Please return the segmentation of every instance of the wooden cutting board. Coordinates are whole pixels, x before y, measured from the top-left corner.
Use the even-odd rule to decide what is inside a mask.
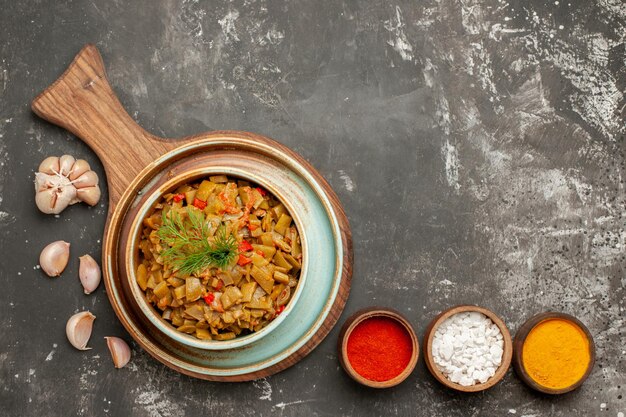
[[[125,111],[109,84],[102,59],[95,45],[86,45],[58,80],[40,94],[32,103],[32,109],[39,116],[70,131],[86,143],[99,157],[105,169],[109,195],[109,209],[104,234],[102,259],[103,277],[109,299],[117,316],[134,340],[158,360],[177,371],[199,378],[218,381],[244,381],[268,376],[291,366],[308,354],[323,340],[337,322],[349,294],[353,259],[350,227],[341,203],[327,182],[304,158],[288,148],[266,137],[254,133],[235,131],[208,132],[179,139],[160,138],[144,130]],[[268,161],[287,171],[311,190],[309,198],[317,199],[327,216],[336,255],[332,277],[317,283],[329,284],[327,298],[313,306],[308,327],[298,329],[297,316],[292,325],[300,332],[297,337],[285,337],[289,346],[280,346],[280,340],[268,341],[265,346],[257,345],[224,353],[203,351],[189,348],[166,337],[145,318],[129,290],[129,274],[124,268],[124,250],[121,243],[128,240],[129,225],[140,210],[142,197],[167,182],[168,178],[187,169],[202,169],[218,162],[223,163],[229,159],[237,166],[243,159]],[[320,296],[314,292],[305,292],[296,304],[314,302],[302,297]],[[303,317],[310,313],[302,310]]]

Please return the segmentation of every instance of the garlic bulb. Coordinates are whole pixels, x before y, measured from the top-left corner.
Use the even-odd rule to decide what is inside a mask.
[[[35,178],[36,197],[35,199],[37,207],[43,212],[47,214],[58,214],[69,205],[76,203],[76,189],[66,177],[50,175],[38,172]]]
[[[129,361],[131,356],[131,350],[127,343],[123,339],[116,337],[105,337],[108,347],[110,351],[115,368],[121,368],[125,366]]]
[[[68,264],[70,244],[64,241],[59,240],[48,244],[42,251],[39,259],[39,263],[44,272],[51,277],[55,277],[60,275]]]
[[[66,334],[69,341],[74,347],[80,350],[87,350],[92,349],[87,347],[86,346],[92,333],[93,321],[97,318],[88,311],[80,312],[72,316],[68,321],[66,325]]]
[[[60,157],[49,157],[42,161],[35,176],[36,204],[41,211],[47,214],[58,214],[68,206],[81,201],[93,206],[99,201],[101,193],[98,183],[98,177],[86,161],[81,159],[77,160],[68,154]]]
[[[84,289],[84,294],[89,294],[94,291],[98,286],[101,280],[101,271],[99,266],[97,262],[89,255],[85,255],[79,258],[80,262],[79,271],[79,277],[82,285]]]

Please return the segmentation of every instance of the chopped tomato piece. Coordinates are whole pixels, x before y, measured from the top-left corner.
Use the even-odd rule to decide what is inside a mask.
[[[207,206],[207,202],[202,200],[197,199],[199,198],[194,198],[193,205],[194,206],[199,209],[202,210]]]
[[[241,254],[240,255],[237,263],[241,266],[244,266],[252,262],[253,261],[249,258]]]
[[[209,304],[213,303],[213,302],[215,299],[215,295],[212,293],[207,293],[203,298],[206,303]]]
[[[266,196],[267,195],[267,191],[259,187],[256,188],[256,189],[262,196]]]
[[[252,251],[253,249],[252,245],[248,242],[245,240],[244,240],[239,244],[238,248],[240,252],[245,252]]]
[[[173,200],[174,202],[178,202],[182,201],[185,197],[185,195],[183,194],[176,194],[175,196],[174,194]]]

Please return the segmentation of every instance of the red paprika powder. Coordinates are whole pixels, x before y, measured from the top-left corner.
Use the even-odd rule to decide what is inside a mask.
[[[409,364],[413,351],[412,340],[404,326],[395,320],[387,317],[371,317],[361,322],[352,330],[347,343],[347,357],[353,369],[364,378],[374,381],[387,381],[399,375]]]

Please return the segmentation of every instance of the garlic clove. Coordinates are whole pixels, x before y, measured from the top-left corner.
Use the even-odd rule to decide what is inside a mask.
[[[115,368],[121,368],[125,366],[129,361],[131,356],[131,350],[129,346],[123,339],[116,337],[105,337],[108,347],[110,351]]]
[[[54,176],[46,173],[38,172],[35,175],[35,188],[36,192],[42,191],[47,189],[52,188],[54,183],[58,179]]]
[[[54,189],[47,189],[49,190],[39,191],[36,194],[35,202],[40,211],[46,214],[58,214],[64,207],[62,208],[58,205],[56,205],[57,195]]]
[[[101,196],[101,192],[100,188],[96,185],[97,186],[87,187],[77,189],[77,198],[81,201],[86,203],[91,206],[93,206],[97,204]]]
[[[72,181],[74,186],[79,189],[84,187],[95,186],[98,184],[98,178],[97,174],[93,171],[87,171],[77,178]]]
[[[90,166],[88,162],[82,159],[78,159],[74,164],[70,172],[69,173],[69,178],[70,180],[74,180],[79,177],[86,172],[91,170]]]
[[[69,252],[70,244],[64,241],[59,240],[48,244],[42,251],[40,255],[39,262],[41,267],[46,274],[51,277],[59,276],[64,270],[68,263],[70,251]]]
[[[82,285],[84,289],[84,294],[89,294],[93,292],[99,286],[101,279],[101,271],[99,266],[97,262],[89,255],[86,255],[79,257],[80,262],[79,269],[79,277]]]
[[[60,165],[58,173],[62,176],[63,176],[67,177],[69,174],[75,162],[75,158],[73,156],[69,155],[64,155],[60,157],[59,161]]]
[[[59,207],[59,212],[68,206],[76,203],[80,200],[77,199],[77,190],[72,187],[67,187],[63,189],[62,188],[61,192],[57,192],[58,197],[57,198],[57,204],[62,207]]]
[[[92,332],[93,322],[96,318],[95,316],[88,311],[85,311],[74,314],[68,321],[66,325],[66,334],[69,341],[74,347],[80,350],[88,350],[92,348],[86,347]]]
[[[59,161],[59,157],[52,156],[43,160],[40,165],[38,169],[39,172],[44,173],[49,175],[53,175],[59,172],[60,166]]]
[[[77,202],[76,197],[77,190],[71,186],[60,186],[62,187],[52,186],[51,188],[45,189],[42,191],[37,191],[35,201],[37,206],[43,213],[50,214],[58,214],[62,211],[69,205]]]

